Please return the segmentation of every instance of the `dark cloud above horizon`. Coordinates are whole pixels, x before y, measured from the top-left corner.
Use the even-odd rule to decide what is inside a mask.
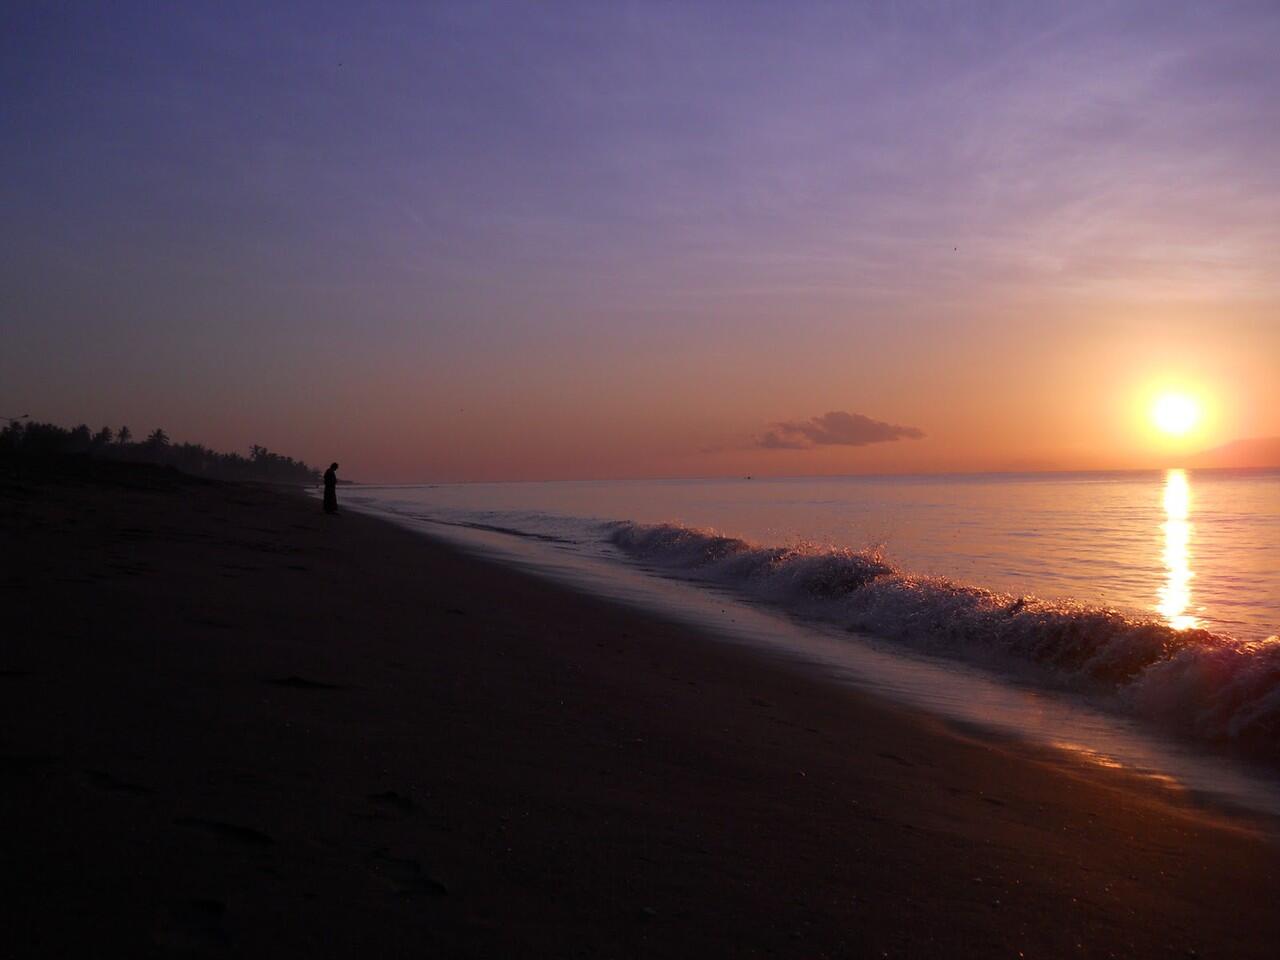
[[[765,449],[807,449],[817,446],[861,446],[904,439],[921,439],[926,435],[918,428],[898,425],[876,420],[861,414],[838,411],[831,411],[819,416],[800,421],[783,421],[775,423],[767,431],[756,438],[755,445]]]

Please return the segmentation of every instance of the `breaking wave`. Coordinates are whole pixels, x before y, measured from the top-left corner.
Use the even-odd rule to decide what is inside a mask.
[[[684,573],[795,613],[931,652],[1038,675],[1041,680],[1117,699],[1126,709],[1194,739],[1236,746],[1280,764],[1280,637],[1245,642],[1201,629],[1177,630],[1153,618],[1130,617],[1116,610],[996,592],[934,576],[921,576],[897,569],[876,552],[802,544],[786,547],[765,547],[715,533],[671,524],[647,525],[621,522],[608,524],[608,540],[629,556],[669,572]]]

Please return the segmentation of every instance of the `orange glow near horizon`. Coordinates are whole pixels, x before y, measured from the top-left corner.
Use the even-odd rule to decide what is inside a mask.
[[[1167,472],[1163,500],[1166,520],[1163,526],[1165,541],[1163,559],[1166,570],[1165,584],[1158,590],[1159,602],[1156,609],[1175,630],[1183,630],[1197,626],[1197,618],[1188,612],[1191,605],[1190,583],[1194,576],[1191,566],[1190,541],[1192,526],[1189,519],[1191,502],[1190,489],[1185,470],[1173,469]]]
[[[141,5],[110,43],[86,43],[110,14],[5,16],[6,120],[0,358],[0,410],[63,426],[121,424],[230,452],[261,445],[365,483],[421,483],[1280,467],[1280,122],[1280,71],[1265,68],[1280,40],[1280,0],[1139,17],[1122,4],[1047,4],[949,14],[945,4],[699,4],[592,4],[589,17],[548,4],[396,4],[372,21],[357,4],[327,4],[298,44],[296,16],[269,2],[220,16],[216,29],[182,3]],[[200,150],[174,133],[200,130]]]

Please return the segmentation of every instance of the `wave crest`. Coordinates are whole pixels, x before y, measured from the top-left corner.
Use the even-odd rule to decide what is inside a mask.
[[[716,533],[672,524],[649,525],[623,522],[610,525],[609,540],[627,555],[672,572],[683,572],[801,615],[937,653],[1001,666],[1037,669],[1045,678],[1081,689],[1114,694],[1137,713],[1200,739],[1233,742],[1280,761],[1280,638],[1246,643],[1201,629],[1177,630],[1155,619],[1130,617],[1116,610],[1000,593],[939,577],[915,575],[898,569],[874,551],[826,547],[805,543],[787,547],[766,547]]]

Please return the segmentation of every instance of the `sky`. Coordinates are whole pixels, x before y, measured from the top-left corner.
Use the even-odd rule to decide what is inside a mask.
[[[233,3],[5,3],[0,26],[0,415],[151,430],[229,450],[259,443],[369,482],[1149,467],[1241,437],[1280,436],[1280,3],[1251,3]],[[1196,396],[1205,415],[1185,438],[1157,437],[1146,410],[1167,389]]]

